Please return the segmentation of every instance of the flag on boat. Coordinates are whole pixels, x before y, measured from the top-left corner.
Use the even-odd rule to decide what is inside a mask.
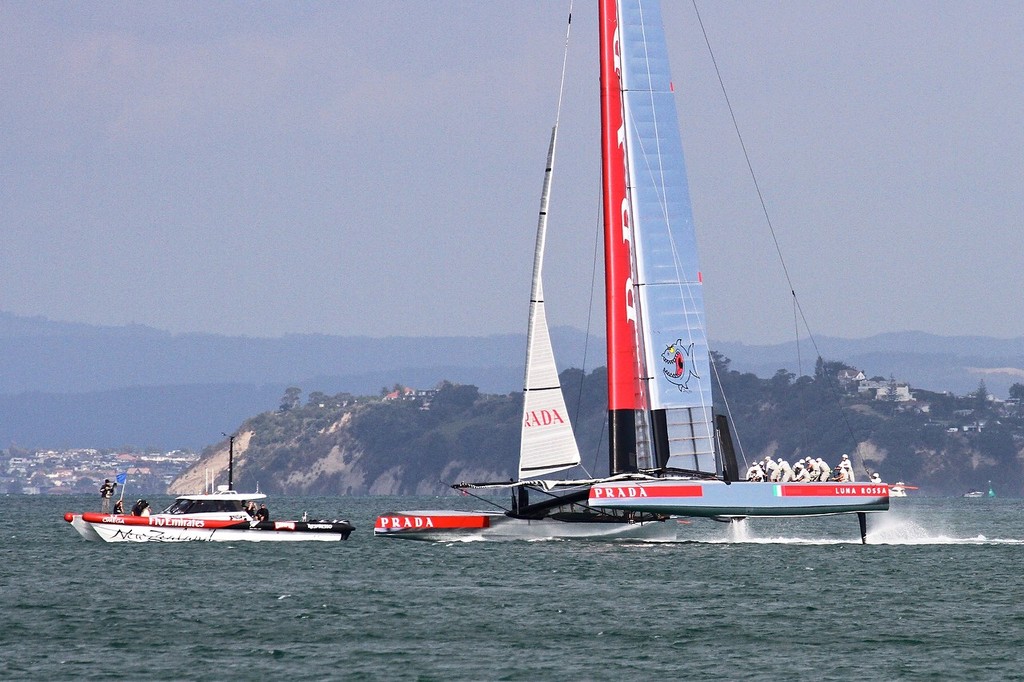
[[[126,484],[127,478],[127,473],[126,472],[122,473],[118,473],[116,476],[116,483],[122,485]]]

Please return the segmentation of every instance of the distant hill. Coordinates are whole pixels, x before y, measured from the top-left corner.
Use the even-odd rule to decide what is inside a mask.
[[[908,382],[912,387],[963,395],[977,389],[983,379],[987,388],[994,395],[1005,398],[1011,385],[1024,382],[1024,338],[1006,339],[967,336],[947,337],[917,332],[894,332],[861,339],[817,338],[817,346],[825,360],[838,360],[862,370],[868,376],[894,377],[898,380]],[[756,346],[724,342],[711,346],[731,359],[733,368],[767,377],[782,369],[797,373],[798,345],[794,342],[774,345]],[[803,339],[799,347],[803,374],[812,374],[816,357],[815,346]]]
[[[340,381],[377,391],[382,386],[399,382],[411,385],[434,383],[446,378],[478,384],[482,390],[502,392],[521,380],[526,335],[503,335],[484,337],[397,337],[381,338],[316,335],[288,335],[276,338],[233,337],[207,334],[173,334],[139,325],[103,327],[53,322],[40,318],[23,318],[0,312],[0,352],[5,366],[0,375],[0,394],[31,392],[66,394],[146,386],[240,383],[259,385],[304,383],[313,380]],[[582,346],[585,334],[569,328],[552,329],[555,346]]]
[[[250,417],[236,429],[234,479],[241,487],[275,493],[315,495],[443,495],[454,481],[508,481],[516,472],[522,404],[521,394],[484,395],[476,387],[445,384],[431,398],[405,401],[351,400],[351,396],[311,395],[306,402]],[[792,462],[807,456],[821,457],[833,466],[847,453],[860,480],[877,471],[889,482],[906,481],[928,495],[957,495],[995,482],[1001,497],[1016,497],[1024,493],[1024,478],[1018,465],[1024,452],[1024,416],[1019,405],[992,402],[979,395],[956,397],[922,391],[920,402],[878,400],[874,395],[837,387],[835,377],[842,363],[825,363],[815,377],[782,374],[763,379],[733,370],[722,360],[717,369],[730,397],[733,432],[743,466],[766,457],[783,457]],[[586,375],[570,368],[560,375],[586,470],[592,475],[607,474],[606,369],[600,368]],[[171,494],[200,490],[211,473],[220,483],[227,479],[227,440],[206,448],[198,462],[170,485]]]
[[[290,335],[274,338],[171,333],[139,325],[112,327],[60,322],[0,312],[0,448],[13,443],[23,447],[114,447],[128,445],[199,449],[253,414],[275,409],[286,386],[299,386],[302,390],[371,395],[397,383],[425,389],[444,380],[477,386],[482,392],[494,394],[517,392],[521,388],[525,335],[512,334],[483,337],[350,337],[319,335]],[[863,370],[870,376],[894,377],[915,387],[964,394],[976,389],[982,378],[991,393],[1004,397],[1010,384],[1024,381],[1024,338],[1005,340],[977,337],[942,337],[914,332],[901,332],[854,340],[821,338],[817,344],[826,360],[839,360]],[[711,346],[731,359],[733,368],[769,378],[781,367],[798,374],[796,343],[762,346],[713,342]],[[588,338],[584,332],[564,327],[551,330],[560,366],[591,369],[605,364],[603,338]],[[802,342],[800,352],[803,374],[812,373],[816,355],[809,343]]]
[[[139,325],[107,327],[57,322],[37,317],[22,317],[0,312],[0,448],[12,443],[24,447],[115,447],[127,444],[199,449],[253,414],[276,408],[285,388],[374,395],[396,383],[417,387],[433,387],[443,380],[475,385],[489,393],[513,392],[521,384],[526,340],[517,334],[476,337],[385,338],[291,335],[275,338],[232,337],[206,334],[173,334]],[[584,333],[568,328],[554,328],[552,334],[556,349],[580,349],[586,345]]]

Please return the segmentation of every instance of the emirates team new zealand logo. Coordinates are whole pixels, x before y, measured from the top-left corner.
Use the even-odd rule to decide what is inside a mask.
[[[694,344],[684,347],[681,339],[677,339],[674,343],[667,346],[662,355],[663,362],[668,366],[662,369],[668,380],[682,391],[690,391],[688,384],[691,378],[701,379],[690,367]]]

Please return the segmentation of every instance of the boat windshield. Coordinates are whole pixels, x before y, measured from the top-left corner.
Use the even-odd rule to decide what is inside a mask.
[[[164,511],[165,514],[189,514],[219,512],[238,512],[243,511],[243,504],[241,500],[195,500],[184,498],[177,500]]]

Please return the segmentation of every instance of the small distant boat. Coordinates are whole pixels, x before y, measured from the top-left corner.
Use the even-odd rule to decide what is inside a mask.
[[[982,498],[984,497],[995,498],[995,493],[990,480],[988,483],[988,491],[987,493],[974,489],[967,492],[962,495],[963,498]]]
[[[900,481],[890,485],[890,497],[907,497],[907,490],[918,490],[917,486],[906,485],[904,482]]]

